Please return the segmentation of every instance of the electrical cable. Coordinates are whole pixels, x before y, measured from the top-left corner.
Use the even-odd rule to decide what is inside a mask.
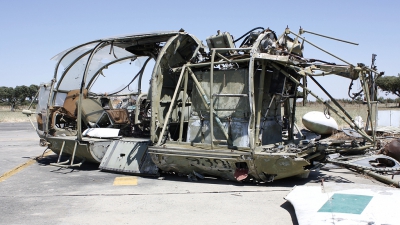
[[[139,75],[143,74],[145,68],[147,64],[150,60],[151,59],[153,58],[149,57],[145,62],[141,69],[129,83],[130,84],[128,84],[124,87],[118,91],[117,91],[113,93],[107,94],[109,95],[113,95],[120,92],[129,87],[129,85],[133,83]]]
[[[240,37],[233,41],[234,43],[240,40],[247,35],[253,31],[259,29],[266,30],[262,27],[257,27],[249,31]]]
[[[249,40],[249,36],[247,36],[242,42],[240,46],[241,47],[246,44],[247,44],[248,40]]]

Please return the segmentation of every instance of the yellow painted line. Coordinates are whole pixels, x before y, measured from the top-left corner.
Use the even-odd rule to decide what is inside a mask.
[[[128,176],[124,177],[116,177],[113,184],[114,186],[127,185],[133,185],[131,186],[137,185],[137,177],[133,176]]]
[[[38,157],[33,158],[35,159],[31,159],[24,163],[16,167],[0,176],[0,182],[2,182],[7,179],[21,171],[27,167],[35,163]],[[46,156],[52,154],[53,152],[49,150],[42,156]],[[40,155],[39,157],[41,157]]]

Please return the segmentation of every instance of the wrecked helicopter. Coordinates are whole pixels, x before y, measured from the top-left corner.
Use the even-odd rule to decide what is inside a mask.
[[[40,85],[36,112],[24,111],[27,115],[37,114],[37,130],[41,145],[46,146],[60,157],[52,165],[62,167],[77,167],[85,161],[99,164],[100,170],[145,175],[158,175],[160,171],[177,173],[193,177],[213,176],[236,181],[252,180],[266,182],[294,176],[307,177],[312,168],[325,161],[328,153],[357,152],[377,148],[374,112],[377,108],[375,78],[381,73],[361,63],[352,64],[313,44],[303,37],[304,33],[315,34],[301,28],[297,34],[288,28],[279,36],[273,30],[257,27],[235,40],[229,32],[220,32],[207,38],[205,46],[199,39],[183,30],[152,33],[145,33],[101,39],[82,44],[66,50],[55,56],[56,66],[53,79]],[[326,140],[311,140],[297,128],[295,117],[297,99],[306,97],[310,94],[343,119],[361,138],[351,143]],[[323,75],[332,75],[360,81],[365,95],[368,108],[367,129],[360,128],[346,111],[313,77]],[[93,88],[111,66],[140,60],[144,62],[139,71],[126,82],[121,89],[113,92],[95,92]],[[339,65],[321,60],[304,58],[303,53],[305,43],[311,45],[343,62]],[[332,101],[324,101],[306,86],[308,78],[314,81],[329,97]],[[144,79],[145,69],[150,69],[150,80]],[[150,81],[148,92],[143,92],[142,85]],[[128,88],[133,83],[139,88],[133,91]],[[69,160],[61,161],[62,156],[70,156]],[[116,77],[111,82],[119,82]]]

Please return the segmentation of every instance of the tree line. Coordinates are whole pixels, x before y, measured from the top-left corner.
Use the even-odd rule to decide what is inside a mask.
[[[29,86],[23,85],[14,87],[16,88],[11,87],[1,86],[0,89],[0,104],[3,105],[11,106],[11,111],[13,111],[20,105],[26,105],[30,103],[35,98],[36,94],[39,89],[39,86],[33,84]]]
[[[0,105],[6,105],[11,106],[11,111],[13,111],[20,105],[26,105],[30,103],[34,99],[39,88],[39,86],[33,84],[29,86],[22,85],[14,87],[16,88],[1,86],[0,89]],[[388,94],[391,93],[399,97],[399,98],[395,99],[385,98],[381,97],[377,100],[382,103],[399,103],[400,108],[400,72],[397,76],[383,76],[376,79],[376,84],[380,89]],[[348,103],[362,103],[362,99],[357,99],[353,100],[349,99],[338,99],[339,102]]]

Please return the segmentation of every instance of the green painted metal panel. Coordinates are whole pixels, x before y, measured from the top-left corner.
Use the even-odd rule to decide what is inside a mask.
[[[141,139],[131,138],[128,140],[114,140],[110,145],[107,151],[100,164],[99,168],[102,170],[114,171],[124,173],[150,175],[154,175],[158,174],[158,168],[151,160],[151,158],[148,152],[148,146],[150,141],[146,139]]]
[[[357,214],[361,214],[363,211],[367,206],[373,197],[373,196],[360,195],[348,194],[341,194],[335,193],[319,210],[318,212],[325,212],[342,213]]]

